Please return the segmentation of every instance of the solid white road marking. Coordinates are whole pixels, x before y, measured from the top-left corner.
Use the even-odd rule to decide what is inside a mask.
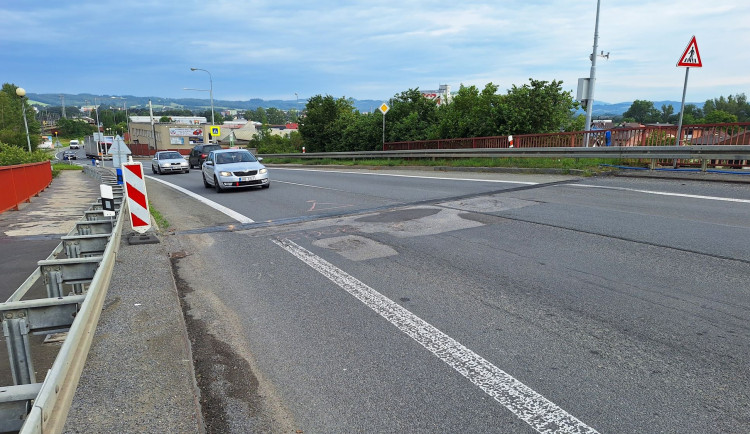
[[[337,173],[354,174],[360,175],[381,176],[427,179],[444,180],[467,181],[479,182],[500,183],[520,184],[529,185],[537,185],[540,183],[534,182],[512,181],[469,178],[436,177],[424,176],[408,175],[381,173],[360,172],[350,171],[340,171],[336,170],[332,171],[326,170],[302,169],[280,168],[273,168],[274,171],[279,170],[302,171]]]
[[[596,433],[597,431],[588,426],[521,382],[409,311],[347,273],[288,239],[274,239],[273,242],[298,258],[306,264],[358,299],[435,355],[540,433]]]
[[[183,193],[225,214],[241,223],[254,223],[254,220],[215,202],[179,186],[162,180],[152,176],[144,176],[147,178],[162,183]]]
[[[568,184],[568,186],[589,188],[608,189],[613,190],[626,191],[649,194],[658,195],[678,197],[691,198],[699,199],[720,201],[742,203],[750,203],[750,200],[746,199],[731,198],[710,196],[696,195],[680,193],[676,193],[635,189],[622,187],[602,186],[582,184]]]

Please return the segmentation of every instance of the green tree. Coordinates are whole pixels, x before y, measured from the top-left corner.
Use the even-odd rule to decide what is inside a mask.
[[[95,126],[89,124],[85,121],[80,119],[60,119],[57,123],[58,132],[60,137],[67,138],[78,138],[90,135],[96,130]]]
[[[309,152],[323,152],[335,150],[341,150],[343,134],[347,125],[354,117],[354,108],[352,100],[344,97],[337,99],[330,95],[323,96],[317,95],[308,100],[305,110],[307,114],[300,122],[299,131]]]
[[[481,92],[474,86],[461,86],[450,104],[446,104],[439,107],[437,113],[438,121],[431,138],[453,138],[478,137],[499,135],[503,125],[502,106],[502,96],[497,94],[498,86],[489,82]]]
[[[23,107],[26,106],[26,117],[28,124],[29,139],[32,146],[32,151],[38,145],[40,138],[40,124],[35,118],[35,111],[28,103],[27,99],[22,99],[16,95],[17,86],[12,84],[4,83],[0,92],[0,142],[10,145],[17,146],[25,150],[28,148],[26,132],[23,117]]]
[[[437,107],[434,101],[424,97],[417,87],[400,93],[394,96],[390,101],[391,108],[386,115],[386,141],[395,141],[424,140],[429,138],[431,129],[434,129],[437,122]]]
[[[660,117],[660,113],[654,106],[653,102],[644,100],[635,100],[631,105],[629,109],[623,113],[624,120],[636,122],[644,124],[649,123],[654,123],[658,121]]]
[[[750,121],[750,106],[744,93],[734,95],[730,95],[726,98],[723,96],[711,100],[707,100],[704,105],[703,110],[706,116],[717,110],[734,115],[738,119],[734,122],[745,122]]]
[[[571,112],[578,107],[578,103],[574,100],[571,92],[562,90],[562,81],[553,80],[552,82],[536,80],[529,78],[530,83],[519,87],[514,85],[502,100],[503,123],[500,134],[533,134],[558,132],[566,129],[572,122]]]
[[[263,124],[268,124],[268,117],[266,111],[263,107],[259,107],[256,109],[251,111],[250,109],[244,113],[244,118],[250,121],[260,122]]]
[[[733,123],[738,122],[738,118],[735,114],[729,113],[723,110],[714,109],[707,114],[704,119],[704,123],[710,124],[723,123]]]
[[[274,107],[271,107],[266,110],[267,122],[271,125],[284,125],[286,122],[286,113],[279,109]]]
[[[703,111],[694,104],[686,104],[683,111],[683,125],[691,125],[698,124],[703,122]]]
[[[673,115],[674,111],[674,107],[670,104],[671,105],[662,104],[661,109],[661,113],[660,117],[662,123],[669,123],[674,120],[678,119]]]
[[[382,149],[382,115],[379,111],[375,113],[358,113],[354,116],[353,120],[344,126],[344,132],[342,136],[342,149],[348,151],[373,151]]]

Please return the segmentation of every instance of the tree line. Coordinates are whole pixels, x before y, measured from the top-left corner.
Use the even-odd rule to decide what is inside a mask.
[[[683,125],[746,122],[750,122],[750,106],[744,93],[736,95],[730,95],[726,98],[722,96],[718,98],[710,99],[705,102],[701,109],[694,104],[685,104],[683,116]],[[642,124],[667,123],[677,124],[679,120],[679,112],[675,112],[675,108],[671,105],[662,104],[661,108],[657,109],[653,102],[645,100],[635,100],[627,111],[623,113],[622,118],[623,122],[637,122]]]
[[[409,89],[394,96],[388,103],[390,109],[385,116],[385,128],[383,128],[383,116],[380,112],[362,113],[355,109],[351,99],[317,95],[309,99],[305,107],[304,116],[300,119],[299,130],[307,150],[311,152],[364,151],[381,149],[383,139],[387,142],[556,132],[582,130],[584,122],[584,115],[574,115],[579,105],[569,91],[562,91],[562,81],[546,81],[529,79],[529,83],[519,87],[514,85],[504,94],[498,94],[498,85],[489,83],[481,90],[475,86],[461,86],[449,104],[436,105],[434,101],[425,98],[418,89]]]
[[[263,124],[250,145],[262,153],[299,152],[304,145],[308,152],[367,151],[380,149],[383,142],[530,134],[583,130],[585,121],[570,91],[562,91],[562,81],[545,81],[531,79],[522,86],[514,85],[503,94],[498,93],[499,86],[489,82],[481,90],[475,86],[461,86],[449,104],[438,105],[423,96],[418,89],[410,89],[395,95],[388,102],[390,109],[385,117],[385,129],[383,129],[383,116],[379,111],[361,112],[355,109],[353,99],[316,95],[308,100],[302,113],[293,110],[285,111],[273,107],[244,111],[243,118]],[[750,122],[750,106],[744,93],[707,100],[702,109],[690,103],[685,108],[683,124]],[[0,142],[26,148],[26,137],[22,118],[22,100],[15,93],[16,86],[5,83],[0,92]],[[637,100],[616,120],[625,122],[654,123],[677,123],[678,115],[672,106],[663,105],[659,111],[651,101]],[[55,126],[60,138],[81,138],[96,131],[96,127],[78,118],[84,114],[76,107],[65,107],[69,119],[60,118]],[[125,112],[102,104],[88,115],[98,119],[103,127],[119,134],[124,133],[127,124]],[[41,125],[27,99],[23,100],[26,108],[30,136],[34,149],[40,140]],[[203,116],[211,120],[211,109],[196,113],[186,109],[164,108],[157,113],[164,121],[170,116]],[[283,137],[269,134],[269,125],[279,125],[299,121],[299,132]],[[149,116],[149,108],[128,109],[128,115]],[[229,120],[216,110],[214,116],[217,125]],[[62,107],[44,107],[46,112],[53,113]]]

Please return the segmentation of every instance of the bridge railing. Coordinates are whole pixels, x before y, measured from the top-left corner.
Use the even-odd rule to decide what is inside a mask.
[[[84,216],[46,259],[38,262],[38,267],[5,303],[0,303],[0,319],[5,337],[13,385],[0,387],[0,432],[17,431],[24,433],[62,432],[65,421],[93,338],[114,266],[124,220],[122,216],[123,192],[114,174],[102,167],[83,166],[88,174],[113,187],[116,217],[104,217],[100,203],[94,202]],[[31,343],[30,334],[67,333],[51,368],[37,370],[46,372],[45,378],[38,382],[32,356],[40,349]],[[45,286],[47,297],[34,298],[37,282]]]

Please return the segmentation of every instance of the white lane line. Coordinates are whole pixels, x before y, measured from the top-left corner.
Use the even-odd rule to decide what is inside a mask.
[[[304,169],[280,168],[274,166],[273,171],[281,170],[298,171],[323,172],[330,173],[337,173],[352,174],[374,176],[385,176],[409,178],[445,180],[468,181],[478,182],[499,183],[521,184],[528,185],[537,185],[540,183],[534,182],[511,181],[503,180],[494,180],[486,179],[466,178],[436,177],[408,175],[380,173],[360,172],[352,171],[326,170]]]
[[[547,399],[502,370],[420,318],[357,279],[288,239],[280,239],[273,242],[298,258],[362,302],[435,355],[540,433],[593,433],[597,432]]]
[[[351,193],[351,192],[344,190],[327,187],[297,183],[285,181],[274,180],[274,183],[279,183],[293,185],[305,187],[321,189],[335,191],[343,192],[347,193]]]
[[[162,183],[195,199],[225,214],[241,223],[253,223],[255,221],[235,211],[217,203],[197,194],[177,185],[167,182],[152,176],[144,176],[147,178]]]
[[[708,196],[677,193],[644,190],[620,187],[604,186],[581,184],[569,184],[566,186],[615,190],[626,191],[649,194],[667,196],[690,198],[699,199],[720,201],[742,203],[750,203],[750,200],[746,199],[730,198],[724,197]]]

